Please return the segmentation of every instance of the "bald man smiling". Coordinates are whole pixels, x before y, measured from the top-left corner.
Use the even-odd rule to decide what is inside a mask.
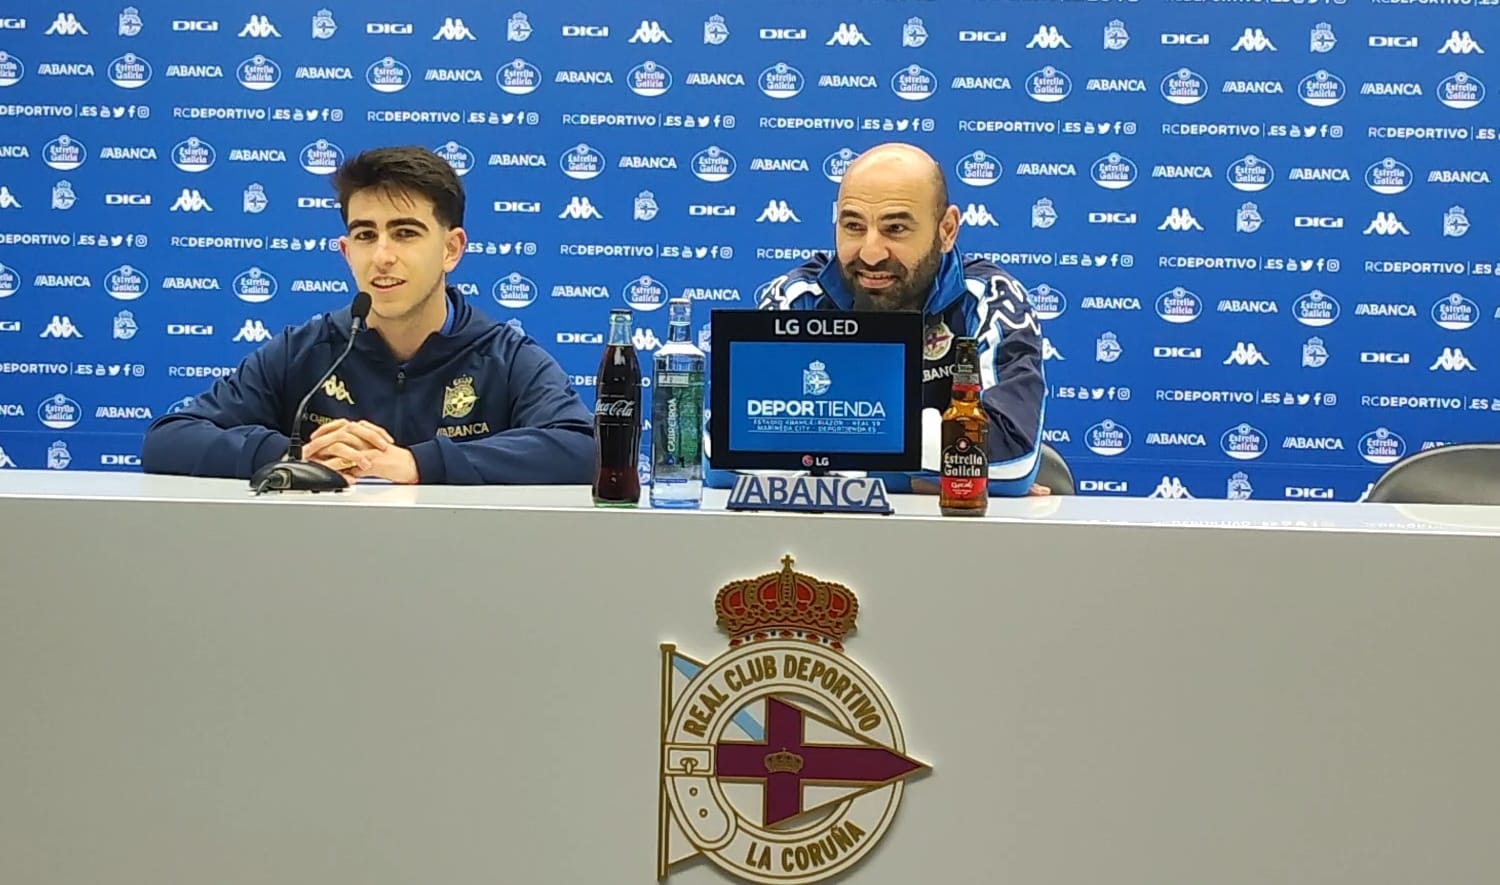
[[[942,168],[919,147],[893,142],[865,151],[847,168],[838,193],[835,232],[836,255],[821,254],[771,281],[757,308],[769,310],[921,311],[926,325],[923,392],[924,432],[923,472],[916,474],[881,474],[891,492],[930,492],[935,489],[940,415],[950,402],[955,337],[978,339],[982,382],[981,404],[991,421],[989,440],[989,491],[997,497],[1047,493],[1035,484],[1046,394],[1040,325],[1018,280],[991,262],[976,258],[964,259],[957,248],[961,214],[949,201]],[[709,484],[727,484],[731,478],[713,471]]]

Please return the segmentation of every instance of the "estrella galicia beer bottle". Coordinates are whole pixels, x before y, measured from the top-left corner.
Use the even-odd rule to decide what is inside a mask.
[[[596,466],[592,492],[594,505],[609,507],[636,507],[640,501],[639,457],[642,426],[641,390],[642,376],[632,336],[632,323],[630,309],[612,309],[610,315],[609,338],[597,373],[595,418]]]
[[[981,382],[976,338],[958,338],[955,342],[955,365],[951,383],[951,403],[943,415],[941,424],[940,511],[944,516],[983,516],[988,510],[988,447],[989,419],[980,405]]]

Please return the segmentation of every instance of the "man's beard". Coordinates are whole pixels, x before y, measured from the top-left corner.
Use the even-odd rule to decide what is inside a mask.
[[[875,266],[868,265],[856,257],[851,263],[840,266],[840,274],[847,289],[853,294],[853,309],[861,311],[918,311],[924,306],[936,277],[943,254],[939,242],[935,237],[932,247],[910,272],[892,257]],[[856,275],[861,272],[887,273],[895,277],[896,283],[881,290],[868,290],[860,284]]]

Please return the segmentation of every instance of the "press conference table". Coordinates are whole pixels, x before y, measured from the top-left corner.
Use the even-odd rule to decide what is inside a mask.
[[[706,662],[729,648],[715,624],[715,591],[731,581],[793,568],[853,588],[860,609],[846,653],[878,681],[898,714],[907,753],[932,769],[907,783],[893,825],[843,882],[1115,885],[1492,883],[1500,880],[1500,640],[1500,512],[1477,508],[1060,498],[995,501],[985,520],[940,519],[931,498],[898,498],[895,517],[725,514],[715,492],[703,512],[593,510],[583,488],[411,488],[364,484],[340,495],[252,498],[241,483],[135,475],[0,471],[0,882],[30,885],[541,883],[644,883],[656,879],[662,642]],[[673,869],[674,883],[732,881],[702,859]]]

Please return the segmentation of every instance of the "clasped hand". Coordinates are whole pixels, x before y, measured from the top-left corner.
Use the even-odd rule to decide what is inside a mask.
[[[394,444],[394,439],[386,430],[371,422],[337,419],[317,427],[303,448],[304,460],[323,464],[337,471],[351,483],[360,477],[377,477],[401,484],[413,484],[419,480],[415,460],[410,451]]]

